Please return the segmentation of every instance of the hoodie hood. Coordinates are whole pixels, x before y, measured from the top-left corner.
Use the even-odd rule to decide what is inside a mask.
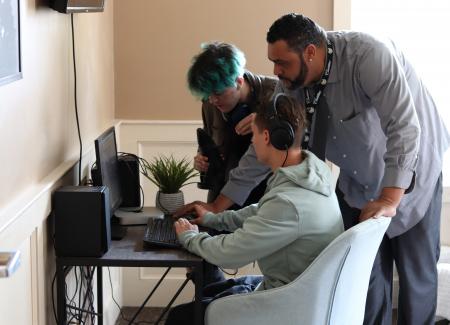
[[[321,160],[315,156],[312,152],[303,150],[304,158],[300,164],[286,167],[279,168],[275,171],[273,176],[268,181],[268,189],[281,185],[282,183],[291,182],[298,186],[306,189],[329,197],[333,193],[332,184],[332,176],[330,168]]]

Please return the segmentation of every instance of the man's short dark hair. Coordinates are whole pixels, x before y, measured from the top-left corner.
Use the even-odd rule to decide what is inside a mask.
[[[292,13],[283,16],[274,22],[267,33],[266,39],[268,43],[272,44],[280,40],[285,40],[290,48],[298,52],[303,52],[308,45],[312,44],[318,47],[324,45],[326,42],[326,34],[324,30],[311,19],[300,14]]]
[[[279,119],[290,123],[295,133],[293,146],[300,146],[300,140],[306,127],[307,123],[305,109],[293,96],[284,95],[278,97],[276,101],[276,112]],[[267,102],[258,110],[254,120],[254,122],[260,131],[269,128],[269,121],[273,114],[273,108],[267,106],[269,105],[273,106],[274,104],[273,100]]]
[[[242,51],[235,46],[231,44],[219,42],[213,42],[202,44],[202,51],[193,58],[191,67],[188,72],[188,85],[191,92],[205,101],[212,93],[221,93],[227,88],[236,86],[236,79],[243,74],[246,61],[245,57]]]

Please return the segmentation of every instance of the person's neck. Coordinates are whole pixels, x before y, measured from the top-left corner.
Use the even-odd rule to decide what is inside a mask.
[[[247,81],[247,80],[244,79],[244,81],[240,89],[240,92],[239,103],[249,103],[251,98],[251,90],[250,86]]]
[[[290,148],[287,152],[287,159],[286,156],[286,151],[277,150],[269,157],[273,157],[272,158],[269,164],[270,164],[271,170],[274,171],[279,168],[282,167],[286,167],[300,164],[303,160],[304,159],[301,148]],[[283,164],[284,161],[284,166]]]
[[[315,76],[312,83],[317,84],[321,80],[323,75],[324,75],[326,65],[327,57],[327,45],[317,48],[317,53],[316,55],[317,59],[317,64],[313,66],[313,75]]]

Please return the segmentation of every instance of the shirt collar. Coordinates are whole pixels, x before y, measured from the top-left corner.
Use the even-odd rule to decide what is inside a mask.
[[[336,53],[335,47],[333,45],[333,58],[332,65],[330,73],[328,80],[328,83],[335,83],[339,81],[340,80],[339,75],[339,62]]]

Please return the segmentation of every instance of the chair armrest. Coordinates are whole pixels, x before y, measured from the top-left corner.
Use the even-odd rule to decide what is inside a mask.
[[[230,296],[213,301],[206,310],[205,319],[207,325],[227,325],[231,324],[254,325],[293,324],[298,322],[298,318],[304,320],[304,324],[322,324],[319,320],[326,317],[329,304],[328,300],[320,302],[312,295],[311,289],[307,285],[297,284],[295,290],[289,290],[292,283],[285,286],[268,290]],[[273,312],[267,313],[268,309]],[[300,291],[305,294],[299,294]],[[320,295],[316,294],[316,298]]]

